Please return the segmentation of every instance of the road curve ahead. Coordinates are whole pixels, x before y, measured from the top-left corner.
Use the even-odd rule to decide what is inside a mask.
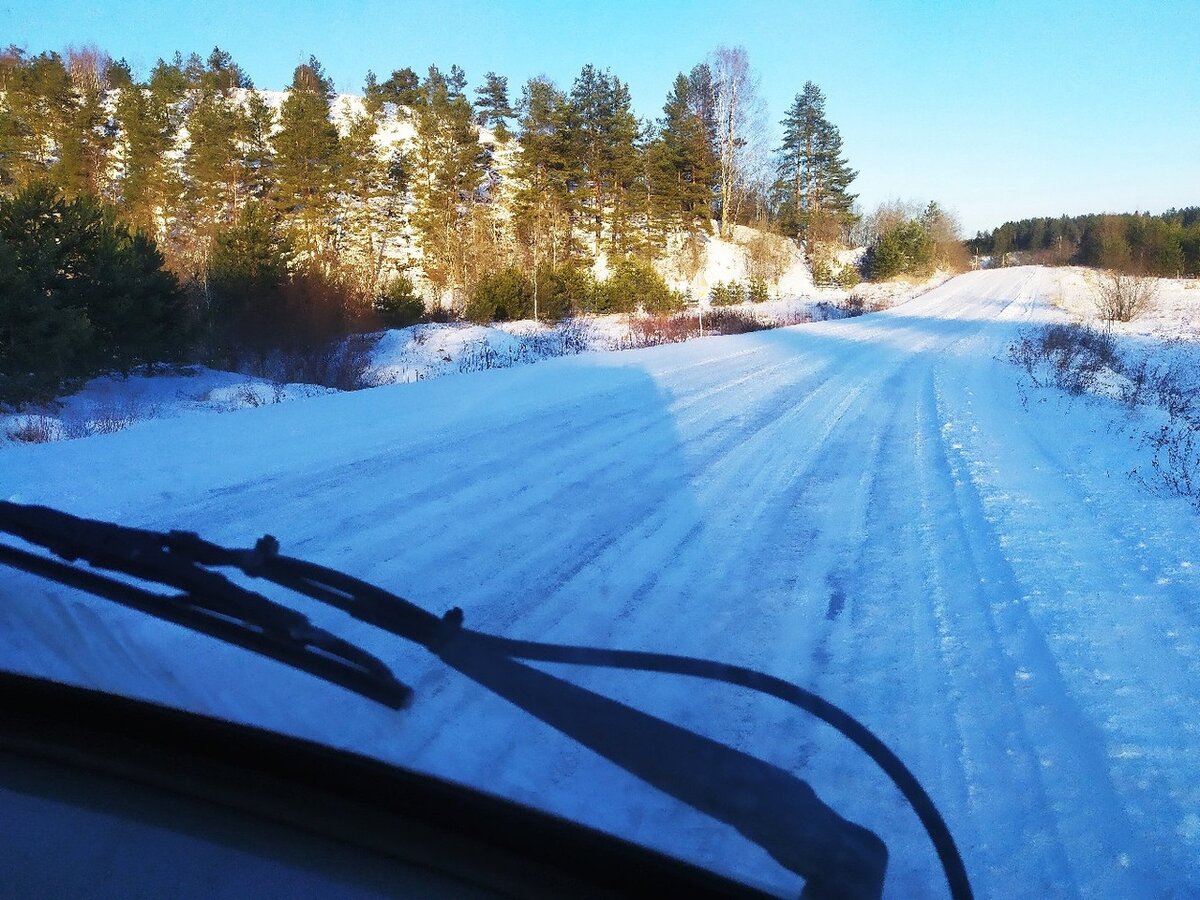
[[[1128,474],[1142,451],[1111,424],[1120,410],[1023,390],[1004,353],[1019,328],[1051,318],[1052,271],[1020,268],[967,274],[893,310],[857,318],[631,352],[595,355],[185,421],[150,423],[113,436],[4,452],[0,496],[153,527],[182,527],[237,544],[271,531],[289,552],[353,572],[438,611],[457,604],[472,627],[519,638],[699,655],[762,669],[824,694],[872,727],[912,768],[946,815],[980,897],[1200,897],[1200,568],[1195,515],[1183,503],[1154,496]],[[0,657],[6,664],[289,730],[467,781],[620,833],[794,897],[800,880],[735,833],[652,789],[410,648],[329,612],[313,616],[382,655],[417,692],[412,709],[392,714],[242,653],[94,602],[4,575],[9,597],[0,612]],[[826,728],[767,699],[680,678],[546,666],[546,670],[762,757],[804,779],[842,816],[876,831],[889,845],[888,896],[938,896],[942,875],[913,814],[867,759]]]

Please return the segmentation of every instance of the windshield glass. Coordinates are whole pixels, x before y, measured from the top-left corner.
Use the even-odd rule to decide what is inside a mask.
[[[259,45],[171,56],[187,32],[165,28],[152,48],[100,29],[83,44],[48,12],[0,13],[22,44],[0,53],[0,500],[245,548],[269,533],[284,553],[374,584],[438,617],[457,607],[468,636],[695,657],[766,673],[819,695],[867,726],[916,776],[951,830],[977,895],[1157,897],[1200,894],[1195,725],[1200,720],[1197,527],[1200,219],[1191,197],[1095,194],[1070,217],[1000,222],[1045,213],[1043,202],[988,206],[947,182],[945,198],[893,202],[941,180],[901,177],[868,149],[889,140],[861,114],[865,74],[813,81],[767,37],[712,36],[713,52],[657,47],[668,25],[654,9],[634,29],[562,12],[560,29],[629,36],[630,83],[573,43],[570,66],[516,50],[518,28],[499,28],[510,72],[434,25],[430,5],[414,18],[414,33],[437,35],[446,57],[428,68],[427,50],[290,59],[283,74]],[[947,887],[935,847],[898,787],[845,735],[775,697],[688,675],[414,643],[369,620],[230,568],[222,573],[377,660],[413,693],[397,710],[261,654],[0,564],[0,667],[298,736],[477,788],[628,839],[781,896],[797,896],[817,868],[849,872],[834,850],[886,860],[884,896],[933,896]],[[888,103],[919,119],[929,104],[895,94]],[[633,51],[671,60],[651,79]],[[226,47],[243,28],[202,29]],[[1176,10],[1173,30],[1188,34],[1195,14]],[[966,241],[960,218],[990,229]],[[306,46],[323,30],[304,16]]]

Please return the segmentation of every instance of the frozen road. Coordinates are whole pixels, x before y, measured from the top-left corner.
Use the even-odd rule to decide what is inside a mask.
[[[874,729],[920,777],[953,829],[979,897],[1197,897],[1200,893],[1200,563],[1195,514],[1181,502],[1154,497],[1127,475],[1142,451],[1109,425],[1117,410],[1022,392],[1003,352],[1019,327],[1048,319],[1052,278],[1044,269],[1022,268],[967,274],[893,310],[858,318],[623,353],[600,354],[215,416],[147,423],[116,435],[0,453],[0,497],[143,526],[190,529],[238,545],[270,531],[288,553],[342,568],[437,611],[460,605],[471,627],[519,638],[699,655],[762,669],[826,695]],[[412,709],[392,713],[246,653],[106,605],[0,571],[0,664],[303,734],[482,786],[667,850],[788,896],[799,893],[800,880],[731,830],[655,791],[414,650],[337,614],[310,609],[314,619],[380,654],[417,693]],[[889,897],[938,896],[942,874],[914,815],[867,759],[828,729],[771,701],[675,677],[545,667],[552,672],[760,756],[803,777],[840,814],[877,832],[890,848]]]

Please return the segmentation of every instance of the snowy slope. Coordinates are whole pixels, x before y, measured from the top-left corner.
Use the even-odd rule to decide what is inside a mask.
[[[1110,429],[1117,407],[1046,400],[1024,407],[1003,351],[1020,326],[1053,318],[1054,274],[1028,268],[969,273],[893,310],[853,319],[615,354],[594,354],[209,417],[151,422],[124,433],[5,451],[0,469],[0,496],[154,528],[189,528],[238,545],[271,531],[288,552],[357,573],[436,611],[460,605],[471,626],[521,638],[698,654],[761,668],[829,696],[878,732],[924,781],[957,836],[979,897],[1183,897],[1200,895],[1200,698],[1200,567],[1195,514],[1185,502],[1153,497],[1126,476],[1143,452]],[[312,618],[378,652],[417,693],[412,709],[392,713],[232,648],[5,571],[0,574],[0,660],[8,667],[173,703],[323,740],[476,784],[619,833],[794,897],[800,880],[728,829],[651,789],[409,648],[335,614],[311,609]],[[656,676],[550,668],[577,682],[743,748],[799,774],[843,816],[878,831],[891,849],[888,896],[919,897],[941,892],[941,872],[914,816],[871,764],[822,726],[736,691]]]

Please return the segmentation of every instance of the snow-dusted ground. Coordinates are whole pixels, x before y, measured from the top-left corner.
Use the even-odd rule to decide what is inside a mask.
[[[0,410],[0,450],[15,441],[40,443],[117,432],[146,420],[239,410],[334,393],[335,389],[309,384],[284,384],[194,364],[165,373],[98,377],[87,382],[80,390],[53,403],[6,412]],[[523,365],[574,353],[619,350],[638,345],[640,339],[626,314],[581,317],[554,324],[524,321],[478,325],[465,323],[423,324],[382,332],[369,351],[361,383],[367,387],[405,383],[466,372]],[[843,302],[850,292],[833,288],[814,289],[802,260],[780,285],[780,294],[769,301],[726,307],[770,325],[813,318],[828,318],[832,304]],[[861,285],[853,290],[869,308],[887,307],[915,296],[945,281],[950,275],[941,271],[924,282],[899,281]],[[718,241],[726,250],[734,245]]]
[[[1144,452],[1111,427],[1124,410],[1110,403],[1021,403],[1018,370],[1003,359],[1018,328],[1057,318],[1054,272],[1020,267],[967,274],[891,310],[863,317],[621,353],[593,354],[255,409],[233,416],[182,417],[79,441],[7,449],[0,464],[0,497],[143,526],[190,529],[239,546],[271,531],[287,552],[344,569],[438,611],[458,604],[472,627],[516,637],[702,655],[760,668],[825,694],[873,727],[925,783],[958,839],[979,897],[1191,897],[1200,895],[1200,569],[1196,514],[1185,501],[1155,497],[1125,475]],[[412,709],[394,713],[234,648],[8,571],[0,575],[0,659],[6,667],[179,705],[321,740],[445,775],[605,828],[793,897],[800,881],[733,831],[666,797],[385,634],[305,604],[314,619],[380,654],[417,693]],[[939,896],[942,874],[914,815],[870,763],[824,726],[728,687],[699,687],[680,678],[547,667],[567,678],[752,752],[803,777],[839,813],[876,831],[890,846],[889,897]]]
[[[215,370],[202,366],[190,366],[168,372],[97,377],[89,381],[76,393],[41,407],[25,408],[18,412],[0,412],[0,451],[22,431],[31,430],[37,435],[37,442],[65,440],[115,432],[147,420],[240,410],[328,394],[335,390],[317,385],[276,383],[236,373]]]
[[[1128,323],[1110,323],[1117,333],[1160,341],[1184,340],[1200,344],[1200,279],[1164,279],[1156,279],[1155,295],[1147,310]],[[1051,300],[1075,320],[1095,322],[1096,318],[1096,294],[1093,286],[1098,275],[1091,270],[1078,267],[1064,267],[1053,270],[1054,285],[1052,289]]]

